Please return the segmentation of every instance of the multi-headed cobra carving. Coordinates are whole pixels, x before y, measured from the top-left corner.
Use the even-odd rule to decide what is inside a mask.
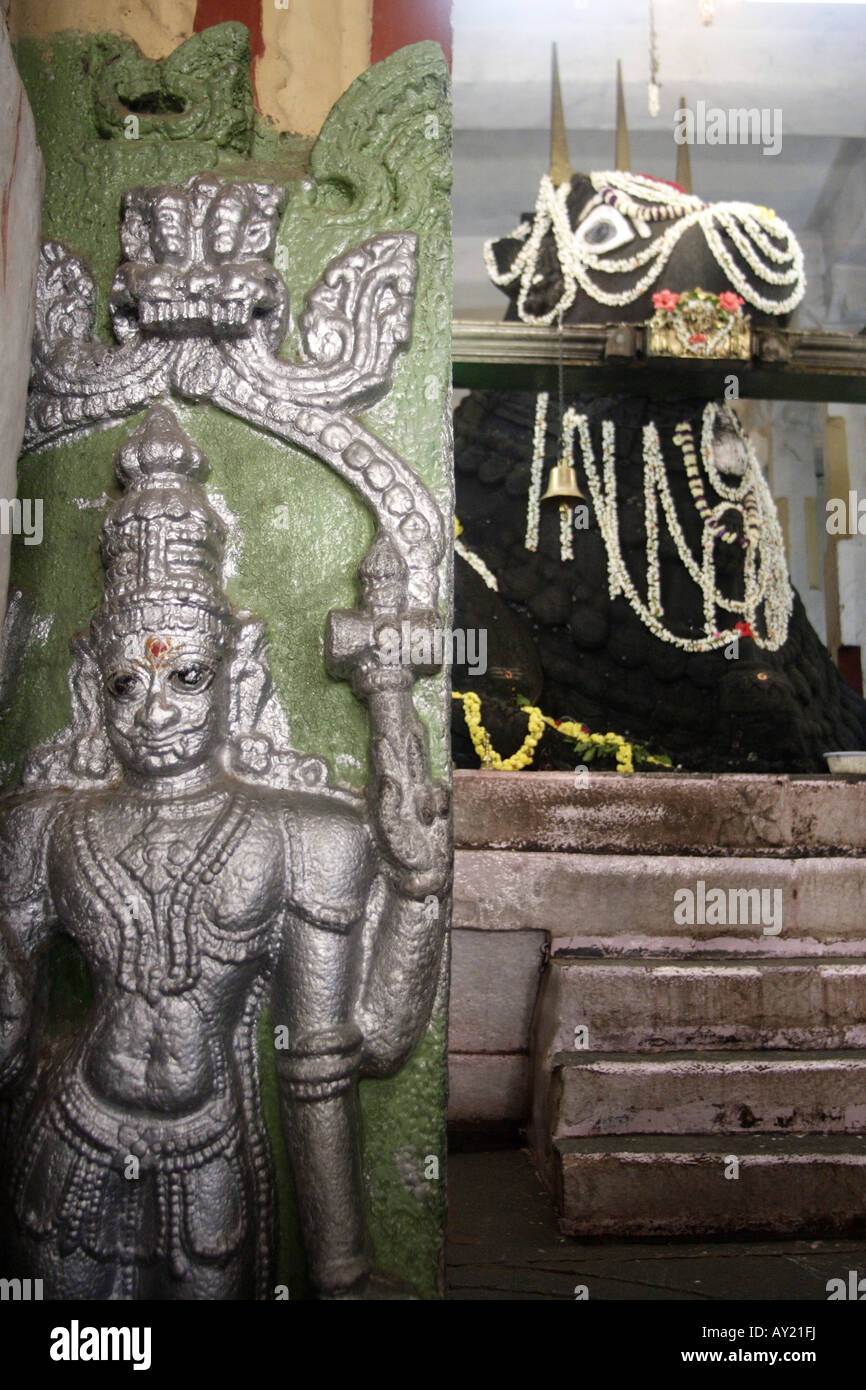
[[[70,725],[31,755],[21,787],[0,802],[0,1091],[11,1105],[3,1178],[16,1269],[42,1279],[52,1297],[268,1297],[273,1245],[270,1162],[259,1106],[254,1034],[265,1001],[285,1044],[276,1052],[282,1115],[313,1284],[321,1297],[396,1296],[371,1270],[365,1240],[356,1083],[399,1069],[427,1024],[438,979],[450,872],[448,790],[430,777],[427,738],[412,701],[417,669],[383,661],[379,640],[383,625],[435,626],[444,526],[437,504],[410,467],[349,412],[388,391],[396,352],[409,341],[415,281],[415,237],[400,232],[376,237],[331,263],[300,316],[302,361],[290,364],[274,356],[288,321],[286,288],[271,261],[284,192],[262,183],[227,183],[207,174],[180,188],[135,189],[126,195],[122,232],[125,256],[109,298],[117,347],[91,340],[96,289],[83,263],[56,242],[45,245],[40,270],[28,447],[40,448],[132,412],[167,392],[214,403],[316,454],[349,480],[375,514],[379,530],[360,571],[360,608],[329,615],[325,662],[368,706],[372,734],[367,799],[329,787],[326,763],[293,750],[268,670],[264,628],[252,615],[233,612],[222,587],[224,531],[201,486],[207,463],[166,405],[157,405],[122,447],[115,467],[124,494],[107,511],[101,538],[106,592],[89,628],[73,645]],[[40,953],[57,932],[73,937],[89,966],[95,996],[87,1030],[57,1048],[40,1051],[34,993]]]

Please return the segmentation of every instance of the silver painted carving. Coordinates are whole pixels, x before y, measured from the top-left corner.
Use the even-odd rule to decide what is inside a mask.
[[[118,345],[111,347],[91,337],[97,291],[85,264],[58,241],[43,245],[38,281],[32,381],[25,449],[38,449],[126,415],[171,392],[186,399],[209,402],[322,458],[360,494],[408,567],[411,598],[421,607],[436,607],[435,568],[444,551],[445,531],[437,504],[412,469],[350,412],[375,402],[390,389],[395,357],[409,341],[417,271],[415,234],[399,232],[378,235],[334,260],[308,295],[300,317],[301,361],[292,363],[276,356],[289,317],[287,290],[272,261],[285,191],[267,183],[228,183],[211,174],[195,176],[183,187],[132,188],[125,196],[120,238],[125,258],[110,289],[109,314]]]
[[[287,747],[286,724],[269,675],[262,623],[232,610],[222,585],[224,529],[200,486],[207,464],[166,405],[156,406],[119,452],[116,472],[124,494],[108,511],[102,531],[105,599],[73,649],[70,725],[30,757],[22,786],[0,801],[0,1095],[6,1128],[1,1195],[13,1271],[44,1280],[48,1296],[77,1298],[266,1298],[273,1295],[273,1182],[259,1102],[254,1032],[264,1002],[271,1004],[282,1119],[312,1282],[320,1298],[395,1297],[401,1292],[371,1270],[364,1223],[356,1082],[399,1070],[425,1028],[436,991],[450,884],[448,790],[431,779],[426,735],[413,705],[413,684],[425,670],[383,663],[378,639],[383,626],[431,627],[438,621],[436,571],[445,533],[436,503],[409,467],[348,412],[388,390],[395,352],[408,341],[415,279],[414,236],[378,236],[331,264],[300,317],[304,360],[294,365],[274,357],[288,315],[285,287],[270,262],[283,193],[264,184],[227,184],[206,175],[179,189],[132,190],[125,200],[122,264],[110,293],[116,348],[91,340],[95,287],[82,263],[55,242],[43,249],[28,443],[33,449],[91,429],[168,392],[213,402],[317,454],[351,481],[378,518],[377,535],[361,567],[359,608],[330,614],[325,659],[369,710],[371,779],[364,798],[330,787],[326,763]],[[48,1044],[41,1035],[36,986],[43,953],[59,934],[73,938],[88,966],[94,995],[86,1031]]]

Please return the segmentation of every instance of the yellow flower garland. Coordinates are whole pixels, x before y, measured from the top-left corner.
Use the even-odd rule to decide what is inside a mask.
[[[601,734],[592,734],[582,725],[573,721],[563,720],[558,723],[548,716],[544,716],[545,723],[566,737],[572,738],[581,743],[590,743],[596,745],[612,745],[615,752],[617,771],[624,772],[634,772],[633,760],[634,746],[622,737],[612,732]],[[659,761],[651,758],[648,761]]]
[[[532,706],[525,707],[529,720],[527,736],[517,752],[504,759],[493,749],[489,734],[481,722],[481,699],[476,693],[471,691],[464,694],[452,692],[452,698],[463,701],[464,716],[474,748],[483,766],[496,770],[517,770],[531,765],[535,748],[545,730],[545,719],[540,710]]]
[[[462,701],[465,721],[475,750],[483,767],[498,770],[517,770],[531,765],[535,749],[547,725],[585,749],[594,746],[600,752],[603,745],[606,751],[615,752],[616,770],[622,773],[634,772],[635,745],[611,731],[604,734],[590,733],[582,724],[567,720],[558,722],[546,715],[536,706],[523,705],[529,720],[527,736],[517,752],[504,759],[493,749],[489,734],[481,722],[481,698],[472,691],[464,693],[452,692],[452,698]],[[660,766],[671,766],[667,757],[654,757],[639,750],[644,761]]]

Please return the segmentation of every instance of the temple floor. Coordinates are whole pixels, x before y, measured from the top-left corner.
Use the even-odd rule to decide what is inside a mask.
[[[573,1300],[578,1285],[584,1285],[591,1300],[827,1300],[827,1280],[847,1277],[849,1270],[866,1271],[866,1235],[859,1239],[800,1239],[709,1242],[583,1242],[560,1235],[553,1207],[534,1170],[527,1150],[517,1146],[478,1147],[463,1140],[449,1158],[449,1200],[446,1296],[452,1300]]]

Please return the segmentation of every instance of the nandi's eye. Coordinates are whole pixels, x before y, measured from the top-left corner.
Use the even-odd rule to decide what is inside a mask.
[[[607,204],[602,204],[593,209],[576,228],[574,235],[576,248],[593,255],[605,253],[618,248],[633,240],[636,234],[634,227],[616,208]]]

